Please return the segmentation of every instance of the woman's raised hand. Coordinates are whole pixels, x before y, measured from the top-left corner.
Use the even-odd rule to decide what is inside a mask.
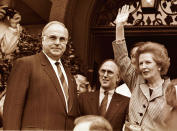
[[[114,22],[116,25],[116,26],[125,25],[123,24],[127,21],[129,14],[129,5],[124,5],[123,7],[118,10],[118,13],[116,18]]]

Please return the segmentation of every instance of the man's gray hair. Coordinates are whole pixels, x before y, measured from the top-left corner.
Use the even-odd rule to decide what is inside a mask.
[[[56,21],[52,21],[48,23],[44,26],[44,27],[42,31],[42,35],[43,37],[43,33],[44,33],[46,29],[48,29],[51,25],[56,24],[60,25],[66,29],[67,31],[68,32],[67,28],[66,27],[62,22]],[[69,34],[70,33],[68,33],[68,34]]]

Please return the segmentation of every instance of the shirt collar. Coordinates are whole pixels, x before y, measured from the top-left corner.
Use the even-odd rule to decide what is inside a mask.
[[[109,90],[108,95],[113,95],[115,91],[115,89],[111,89],[113,90]],[[101,86],[100,88],[100,93],[103,93],[103,95],[105,91]]]
[[[176,99],[177,97],[177,85],[175,85],[176,95]]]
[[[54,60],[51,58],[43,51],[43,52],[46,56],[52,65],[56,63],[54,62],[58,62],[56,60]],[[61,65],[62,65],[60,58],[58,61]]]

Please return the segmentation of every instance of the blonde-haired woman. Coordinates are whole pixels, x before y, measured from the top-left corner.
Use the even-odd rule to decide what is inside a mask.
[[[128,18],[129,12],[129,6],[125,4],[118,13],[117,17],[115,21],[116,25],[116,41],[113,42],[113,47],[115,59],[117,63],[120,68],[122,77],[124,81],[128,86],[131,91],[132,95],[130,100],[128,121],[126,123],[125,130],[128,131],[161,131],[166,126],[163,121],[163,115],[164,108],[171,110],[170,106],[167,105],[164,96],[165,90],[170,82],[170,80],[164,77],[168,70],[170,63],[167,51],[165,47],[161,44],[154,42],[144,42],[137,50],[135,59],[136,67],[132,66],[131,61],[129,58],[124,35],[124,24]]]

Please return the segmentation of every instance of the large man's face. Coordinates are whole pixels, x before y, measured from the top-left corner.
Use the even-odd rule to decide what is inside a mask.
[[[66,47],[68,40],[68,32],[66,28],[59,24],[51,24],[48,28],[43,31],[43,37],[42,35],[43,39],[42,40],[43,50],[48,56],[54,60],[58,60],[63,54],[66,49]]]
[[[102,88],[104,88],[106,90],[111,90],[116,88],[117,86],[117,81],[119,81],[119,77],[118,68],[116,64],[112,61],[105,61],[107,62],[103,63],[99,70],[99,80]]]

